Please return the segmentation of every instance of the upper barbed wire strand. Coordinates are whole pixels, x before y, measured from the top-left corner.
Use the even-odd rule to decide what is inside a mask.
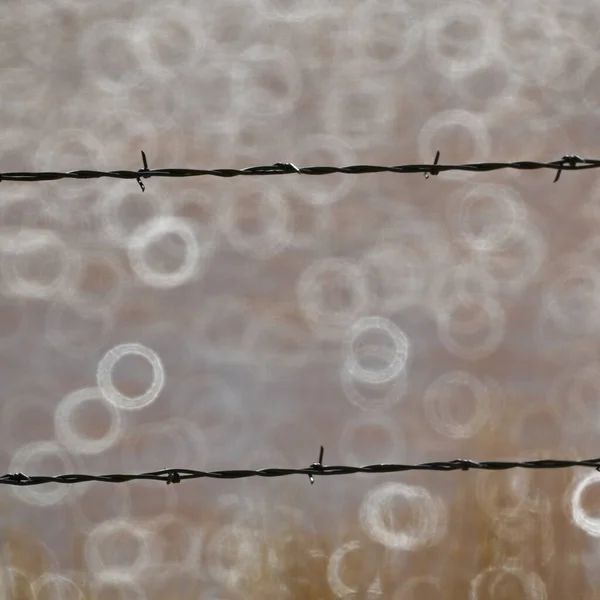
[[[46,171],[42,172],[14,172],[0,173],[0,181],[15,181],[19,182],[48,181],[63,179],[94,179],[99,178],[136,179],[144,190],[141,178],[162,177],[180,178],[185,177],[210,176],[228,178],[240,176],[283,175],[293,174],[308,175],[392,173],[418,173],[427,176],[449,171],[488,172],[504,169],[529,170],[551,169],[556,171],[555,183],[564,169],[569,171],[600,168],[600,160],[583,158],[576,155],[565,155],[559,160],[548,162],[522,161],[512,162],[492,162],[457,164],[438,164],[439,151],[433,164],[410,164],[386,166],[382,165],[354,165],[342,167],[328,166],[318,166],[298,167],[291,163],[280,162],[269,165],[247,167],[243,169],[199,169],[177,168],[148,169],[145,155],[142,151],[144,168],[136,171],[128,170],[101,171],[95,170],[77,170],[65,172]]]

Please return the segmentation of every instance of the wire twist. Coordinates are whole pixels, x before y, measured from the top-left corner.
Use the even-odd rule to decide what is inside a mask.
[[[580,467],[593,468],[600,472],[600,458],[577,460],[545,459],[526,461],[474,461],[466,459],[459,459],[443,462],[431,462],[416,464],[377,464],[360,467],[323,465],[323,449],[321,445],[319,461],[306,468],[268,468],[255,470],[245,469],[206,471],[187,469],[166,469],[138,474],[110,474],[104,475],[72,474],[53,476],[28,476],[22,473],[11,473],[0,476],[0,484],[16,486],[27,486],[51,483],[71,484],[94,481],[112,483],[123,483],[136,480],[151,480],[160,481],[167,484],[178,483],[185,480],[205,478],[220,479],[237,479],[255,477],[269,478],[296,475],[308,476],[312,485],[315,476],[351,475],[360,473],[371,474],[385,474],[419,470],[424,471],[440,471],[447,472],[454,471],[483,470],[498,471],[518,468],[529,469],[550,469]]]
[[[549,162],[522,161],[512,162],[492,162],[457,164],[439,164],[440,151],[437,151],[433,164],[408,164],[391,166],[377,165],[354,165],[342,167],[326,166],[318,166],[298,167],[292,163],[280,162],[269,165],[248,167],[243,169],[199,169],[177,168],[149,169],[146,154],[142,151],[143,168],[137,171],[125,170],[104,171],[94,170],[77,170],[65,172],[14,172],[0,173],[0,181],[26,182],[39,181],[50,181],[62,179],[95,179],[99,178],[136,179],[143,192],[146,186],[142,183],[142,178],[161,177],[180,178],[185,177],[212,176],[226,178],[241,176],[258,176],[295,174],[316,176],[321,175],[338,174],[407,173],[420,173],[427,177],[449,171],[487,172],[505,169],[528,170],[550,169],[556,171],[554,182],[558,181],[562,172],[600,168],[600,160],[584,158],[574,155],[565,155],[561,159]]]

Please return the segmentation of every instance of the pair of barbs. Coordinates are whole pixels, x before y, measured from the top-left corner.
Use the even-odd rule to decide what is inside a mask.
[[[568,166],[574,169],[577,168],[577,163],[584,163],[587,161],[576,155],[571,154],[563,156],[562,160],[557,162],[563,163],[558,168],[556,175],[552,183],[556,183],[559,179],[563,169],[564,165]]]
[[[320,450],[319,457],[317,462],[311,464],[310,468],[322,472],[324,468],[323,463],[324,447],[320,445]],[[312,486],[314,483],[314,478],[312,474],[309,474],[309,479]]]
[[[440,156],[440,152],[441,151],[437,150],[434,160],[432,168],[428,171],[424,173],[425,179],[428,179],[430,175],[435,176],[439,175],[439,170],[437,167],[439,160]]]
[[[143,168],[137,171],[140,173],[149,172],[147,160],[144,150],[141,151],[143,166]],[[145,190],[145,186],[141,179],[142,176],[146,178],[150,176],[148,175],[142,175],[136,179],[143,193]],[[169,483],[171,482],[166,482]]]

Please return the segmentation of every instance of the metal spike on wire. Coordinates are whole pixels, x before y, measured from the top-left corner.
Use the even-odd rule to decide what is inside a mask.
[[[210,176],[225,178],[241,176],[282,175],[294,174],[301,175],[310,175],[349,174],[353,175],[379,173],[397,173],[401,174],[416,173],[424,174],[426,178],[448,171],[487,172],[505,169],[528,170],[550,169],[556,171],[554,182],[558,181],[563,171],[575,171],[600,168],[600,159],[582,158],[574,154],[565,155],[561,159],[549,162],[522,161],[512,162],[492,162],[457,164],[439,164],[440,151],[437,151],[433,164],[408,164],[391,166],[375,165],[354,165],[341,167],[327,166],[316,166],[300,167],[288,162],[278,162],[271,165],[255,166],[242,169],[200,169],[178,168],[149,169],[146,154],[142,151],[143,168],[136,171],[126,170],[105,171],[93,170],[77,170],[65,172],[14,172],[0,173],[0,181],[26,182],[41,181],[50,181],[62,179],[95,179],[99,178],[136,179],[142,191],[146,190],[141,178],[161,177],[180,178],[187,177]]]
[[[269,478],[296,475],[308,476],[312,485],[315,476],[351,475],[360,473],[371,474],[386,474],[410,471],[454,471],[483,470],[498,471],[518,468],[527,469],[551,469],[577,467],[587,467],[600,471],[600,458],[581,460],[564,460],[548,459],[525,461],[484,461],[480,462],[464,459],[457,459],[445,462],[431,462],[416,464],[375,464],[362,467],[344,466],[331,466],[323,464],[323,449],[321,445],[318,463],[313,463],[307,468],[294,469],[290,468],[268,468],[256,470],[242,469],[213,471],[209,472],[189,469],[166,469],[138,474],[113,474],[101,475],[75,474],[52,476],[28,476],[22,473],[10,473],[0,477],[0,484],[16,486],[28,486],[49,483],[71,484],[94,481],[113,483],[124,483],[136,480],[154,480],[168,484],[179,483],[184,480],[205,478],[220,479],[235,479],[255,477]]]

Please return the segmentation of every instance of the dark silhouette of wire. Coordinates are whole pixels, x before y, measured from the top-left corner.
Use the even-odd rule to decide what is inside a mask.
[[[393,473],[418,470],[423,471],[491,470],[496,471],[518,468],[529,469],[550,469],[576,467],[590,467],[600,471],[600,458],[581,460],[563,460],[547,459],[527,461],[488,461],[478,462],[465,459],[457,459],[445,462],[430,462],[410,465],[404,464],[378,464],[361,467],[323,465],[323,447],[321,447],[319,461],[306,468],[295,469],[289,468],[270,468],[255,470],[241,469],[213,471],[208,472],[189,469],[166,469],[138,474],[118,474],[98,475],[76,474],[53,476],[28,476],[21,473],[6,474],[0,477],[0,484],[19,486],[26,486],[53,483],[71,484],[95,481],[113,483],[123,483],[135,480],[154,480],[169,484],[191,479],[205,478],[222,479],[236,479],[254,477],[264,477],[268,478],[292,475],[306,475],[314,483],[314,476],[348,475],[361,473],[376,474]]]
[[[358,165],[341,167],[321,166],[298,167],[291,163],[278,162],[271,165],[250,167],[242,169],[197,169],[179,168],[149,169],[145,153],[142,150],[143,168],[137,171],[125,170],[106,171],[90,170],[78,170],[66,172],[14,172],[0,173],[0,181],[16,181],[20,182],[47,181],[62,179],[92,179],[101,178],[136,179],[144,192],[145,187],[141,180],[153,177],[168,177],[175,178],[204,176],[208,175],[224,178],[240,176],[281,175],[293,174],[310,175],[383,173],[420,173],[427,177],[448,171],[488,172],[503,169],[530,170],[549,169],[557,171],[554,182],[558,181],[562,170],[579,170],[600,168],[600,159],[587,159],[574,155],[565,155],[559,160],[548,162],[520,161],[516,162],[494,162],[446,165],[438,163],[440,154],[438,150],[433,164],[409,164],[392,166]]]

